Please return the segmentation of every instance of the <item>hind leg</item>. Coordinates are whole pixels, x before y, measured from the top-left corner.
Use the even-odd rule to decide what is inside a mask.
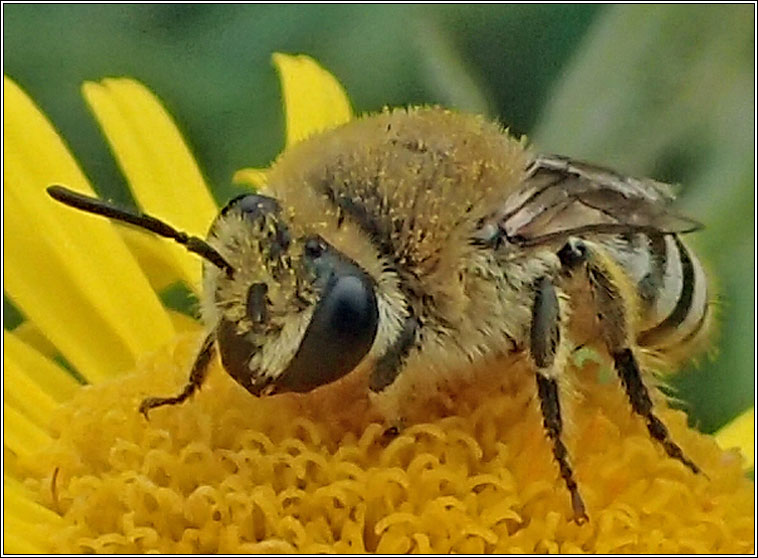
[[[618,283],[613,267],[603,255],[582,241],[571,239],[558,254],[567,269],[583,267],[588,279],[603,340],[614,362],[614,366],[624,388],[633,411],[644,419],[649,433],[664,449],[669,456],[680,461],[696,474],[700,472],[699,467],[687,457],[679,446],[671,440],[667,427],[655,414],[649,390],[644,381],[639,364],[633,349],[633,331],[630,325],[630,313]]]

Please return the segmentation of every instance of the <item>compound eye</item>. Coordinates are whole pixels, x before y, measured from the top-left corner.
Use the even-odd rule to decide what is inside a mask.
[[[378,325],[378,310],[373,285],[367,275],[351,263],[340,262],[324,288],[321,299],[316,307],[297,352],[287,368],[276,381],[277,388],[282,391],[304,392],[334,381],[353,370],[367,354],[373,344]]]
[[[257,194],[245,194],[232,199],[222,210],[211,230],[213,231],[217,222],[227,216],[232,211],[242,214],[249,223],[257,223],[260,228],[260,232],[265,238],[269,259],[275,259],[288,250],[291,243],[291,237],[287,226],[280,216],[281,209],[277,199]]]
[[[254,221],[266,215],[279,213],[280,209],[279,203],[273,198],[257,194],[243,194],[231,200],[221,211],[221,215],[225,215],[233,209],[242,213],[249,219]]]

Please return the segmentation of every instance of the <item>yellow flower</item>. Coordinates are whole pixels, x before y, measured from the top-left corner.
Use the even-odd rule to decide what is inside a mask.
[[[726,449],[735,448],[740,451],[744,459],[744,468],[747,470],[753,469],[754,465],[755,451],[755,418],[754,407],[734,419],[720,430],[716,435],[716,440],[721,447]]]
[[[366,552],[753,552],[753,484],[743,476],[738,453],[721,451],[713,439],[688,428],[683,412],[660,410],[675,438],[708,475],[694,475],[651,441],[641,420],[633,416],[618,384],[597,382],[594,362],[577,372],[581,401],[574,401],[569,444],[590,517],[588,524],[577,526],[543,431],[531,374],[518,360],[499,363],[477,373],[477,381],[427,405],[417,422],[392,441],[387,440],[362,391],[348,381],[314,393],[257,399],[249,395],[214,363],[204,389],[184,405],[155,410],[148,423],[136,410],[145,395],[171,393],[184,383],[200,339],[200,325],[164,309],[156,293],[177,280],[198,285],[199,261],[169,243],[57,205],[43,194],[45,186],[57,182],[86,193],[92,189],[52,127],[17,85],[5,78],[5,291],[28,319],[20,329],[4,333],[4,512],[5,552]],[[84,95],[106,135],[137,200],[145,210],[192,234],[203,235],[217,210],[192,157],[160,103],[141,85],[126,78],[85,84]],[[349,104],[338,82],[309,58],[278,55],[274,59],[282,77],[287,115],[287,145],[352,118]],[[241,170],[236,179],[261,184],[265,171]],[[82,387],[60,364],[62,357],[89,382]]]

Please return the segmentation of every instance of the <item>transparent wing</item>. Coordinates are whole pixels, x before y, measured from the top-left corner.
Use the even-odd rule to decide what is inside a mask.
[[[687,233],[703,227],[697,222],[673,211],[668,207],[674,197],[669,185],[652,180],[627,177],[607,169],[555,155],[538,155],[527,169],[527,177],[522,188],[508,197],[497,219],[499,228],[503,230],[511,241],[526,245],[542,244],[573,235],[606,233],[613,234],[642,232],[653,233]]]

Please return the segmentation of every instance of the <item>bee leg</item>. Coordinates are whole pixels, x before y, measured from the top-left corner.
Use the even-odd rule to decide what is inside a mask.
[[[195,392],[199,389],[207,376],[208,366],[215,350],[215,335],[212,333],[206,337],[196,358],[191,371],[189,379],[182,392],[175,396],[163,398],[159,397],[149,397],[143,400],[139,407],[139,411],[147,420],[149,411],[154,408],[166,405],[175,405],[183,402]]]
[[[378,359],[374,368],[371,373],[369,386],[371,390],[376,393],[381,392],[393,383],[399,374],[405,361],[413,348],[416,342],[418,330],[420,329],[420,321],[414,316],[410,316],[405,322],[402,329],[396,338]]]
[[[573,473],[567,449],[561,438],[563,427],[560,407],[559,388],[556,378],[560,370],[556,363],[556,356],[559,352],[561,340],[560,308],[555,288],[550,279],[542,276],[535,282],[535,295],[530,332],[530,355],[537,369],[536,380],[544,428],[553,445],[553,454],[559,466],[560,473],[570,493],[575,523],[581,524],[588,520],[586,509]]]
[[[386,393],[398,377],[408,357],[417,345],[418,333],[421,326],[420,321],[412,314],[405,321],[400,332],[379,357],[370,375],[369,382],[369,388],[372,393],[377,395]],[[404,421],[397,401],[393,401],[391,405],[381,410],[390,424],[383,434],[384,440],[391,440],[398,436],[404,427]],[[389,401],[383,398],[386,405]]]
[[[600,330],[607,349],[614,361],[614,365],[634,412],[644,419],[650,434],[664,449],[669,456],[680,461],[695,473],[701,473],[700,469],[695,463],[685,456],[681,448],[671,440],[667,427],[653,412],[653,404],[648,389],[644,383],[638,362],[631,347],[631,333],[629,326],[628,314],[623,297],[613,279],[612,273],[602,263],[602,259],[596,257],[588,250],[587,255],[587,272],[600,324]]]
[[[405,428],[405,424],[403,419],[399,417],[399,419],[392,421],[388,427],[383,431],[382,435],[382,439],[387,442],[391,441],[398,437]]]
[[[397,437],[400,433],[400,428],[396,425],[392,425],[385,429],[382,435],[383,439],[391,440]]]

